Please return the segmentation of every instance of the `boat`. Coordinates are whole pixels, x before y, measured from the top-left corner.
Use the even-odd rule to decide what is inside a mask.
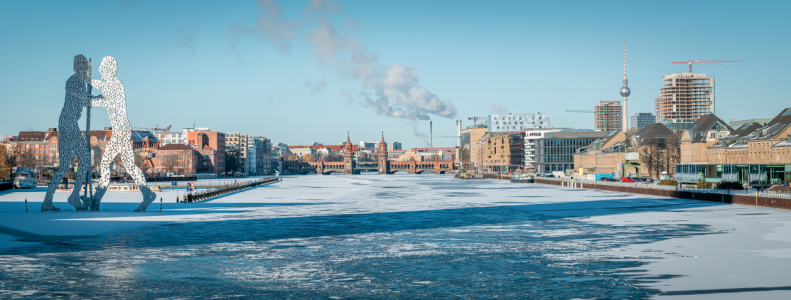
[[[14,180],[13,184],[14,188],[21,189],[33,189],[37,187],[37,183],[35,177],[28,167],[18,167],[14,174]]]

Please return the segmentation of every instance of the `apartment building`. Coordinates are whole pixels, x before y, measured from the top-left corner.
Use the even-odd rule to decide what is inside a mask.
[[[599,104],[594,106],[594,130],[603,131],[608,133],[612,131],[624,131],[622,127],[623,114],[623,110],[620,101],[616,100],[612,101],[602,100]]]
[[[658,114],[661,118],[661,122],[669,128],[673,130],[688,128],[697,120],[704,116],[715,112],[714,78],[708,77],[704,74],[687,72],[664,75],[662,87],[660,89],[659,109]]]
[[[483,171],[492,172],[510,172],[511,158],[510,133],[504,132],[490,132],[485,135],[479,152],[482,157],[480,158],[482,169]]]
[[[247,160],[249,156],[248,151],[248,135],[235,132],[230,133],[226,133],[226,151],[227,171],[234,174],[238,174],[244,177],[247,173]]]
[[[479,152],[481,140],[486,133],[488,129],[486,125],[477,124],[479,125],[472,125],[461,131],[461,144],[459,152],[461,164],[464,170],[472,170],[481,165]]]

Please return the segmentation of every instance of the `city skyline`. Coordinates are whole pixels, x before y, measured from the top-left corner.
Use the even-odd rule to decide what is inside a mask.
[[[627,73],[630,89],[629,114],[653,112],[663,75],[688,71],[686,65],[670,65],[671,61],[698,59],[739,59],[740,64],[696,64],[693,71],[717,76],[716,114],[724,119],[768,118],[786,105],[782,90],[758,88],[766,86],[784,86],[781,71],[791,65],[791,60],[782,54],[789,42],[775,37],[788,35],[788,21],[781,14],[790,4],[770,2],[749,7],[732,2],[703,2],[688,4],[682,9],[668,5],[623,2],[559,4],[548,3],[400,2],[396,3],[338,2],[236,2],[229,5],[207,2],[195,6],[144,1],[49,3],[6,2],[0,12],[4,44],[0,48],[0,100],[5,107],[0,114],[0,134],[13,135],[23,130],[47,130],[60,113],[65,80],[72,74],[71,57],[81,53],[93,59],[94,78],[101,58],[110,54],[118,58],[118,77],[126,84],[132,126],[191,127],[192,123],[224,132],[243,132],[290,144],[305,144],[315,141],[333,145],[342,141],[346,130],[358,141],[375,139],[384,130],[388,140],[401,141],[407,148],[424,146],[428,140],[428,122],[409,120],[432,118],[435,136],[455,135],[455,120],[462,119],[465,127],[473,122],[465,118],[505,112],[550,114],[555,127],[593,128],[593,117],[566,113],[565,109],[591,109],[601,100],[619,100],[622,81],[623,40],[627,40]],[[361,92],[385,94],[394,113],[365,101]],[[95,128],[105,127],[106,112],[94,112]],[[436,147],[455,145],[455,139],[434,138]],[[684,28],[705,28],[695,35],[683,36],[677,33]],[[378,72],[368,78],[358,68]],[[365,54],[377,56],[355,63]]]

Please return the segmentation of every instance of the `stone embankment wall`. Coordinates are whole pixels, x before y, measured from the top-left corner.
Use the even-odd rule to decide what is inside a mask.
[[[738,195],[700,192],[666,189],[657,189],[645,187],[619,186],[604,184],[590,183],[568,182],[536,178],[533,183],[546,184],[560,186],[573,186],[573,188],[581,188],[638,194],[686,199],[723,203],[747,205],[785,209],[791,209],[791,200],[787,199],[777,198],[759,197],[757,192],[754,194],[744,194]]]

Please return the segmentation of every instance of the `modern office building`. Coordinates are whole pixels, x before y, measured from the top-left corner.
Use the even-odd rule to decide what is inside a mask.
[[[621,104],[618,100],[612,101],[604,100],[594,107],[594,129],[600,131],[608,132],[615,131],[622,131],[622,121],[623,113]]]
[[[387,149],[388,151],[395,150],[402,150],[402,144],[399,142],[392,141],[394,142],[387,143]]]
[[[663,75],[663,84],[660,90],[659,110],[658,114],[662,117],[661,123],[673,130],[688,128],[690,126],[701,117],[715,112],[714,78],[707,77],[706,74],[683,72],[683,73]]]
[[[574,163],[574,155],[579,149],[587,147],[596,140],[606,136],[608,132],[602,131],[571,129],[565,129],[557,131],[542,132],[542,139],[534,139],[534,147],[535,151],[534,162],[536,173],[550,173],[558,171],[564,172],[575,168]]]
[[[512,170],[518,169],[527,170],[535,170],[535,147],[538,140],[543,139],[544,135],[549,132],[556,132],[564,129],[562,128],[548,128],[544,129],[537,129],[528,131],[513,133],[510,135],[511,159]]]
[[[363,149],[375,149],[377,145],[378,142],[374,141],[360,141],[358,147],[358,148]]]
[[[550,114],[541,114],[540,112],[536,114],[512,114],[510,113],[506,115],[489,115],[487,120],[488,130],[490,132],[516,132],[536,128],[550,128]]]
[[[634,115],[630,117],[631,119],[631,125],[630,129],[637,128],[635,129],[641,130],[646,127],[646,126],[651,124],[656,123],[656,119],[654,115],[650,113],[635,113]]]

